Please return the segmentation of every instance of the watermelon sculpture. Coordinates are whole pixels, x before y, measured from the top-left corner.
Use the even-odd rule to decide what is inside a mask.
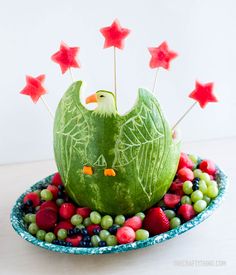
[[[169,188],[177,168],[180,152],[180,144],[173,141],[171,131],[163,115],[156,99],[151,93],[144,89],[139,89],[137,102],[130,112],[121,116],[117,112],[115,97],[113,93],[106,91],[99,91],[87,98],[86,102],[97,102],[97,109],[89,110],[84,107],[80,100],[82,82],[78,81],[72,84],[60,101],[56,113],[54,127],[54,145],[55,157],[59,172],[65,184],[65,188],[72,199],[81,206],[86,206],[107,214],[133,214],[146,209],[150,207],[160,200]]]

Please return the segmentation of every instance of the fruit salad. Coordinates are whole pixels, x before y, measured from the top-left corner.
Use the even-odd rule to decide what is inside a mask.
[[[113,216],[90,209],[86,207],[76,205],[69,197],[66,192],[59,173],[55,173],[50,184],[30,193],[26,194],[21,204],[25,226],[29,233],[36,237],[38,240],[57,245],[75,247],[100,247],[120,245],[148,239],[149,237],[157,235],[179,227],[182,224],[192,219],[201,212],[204,211],[212,200],[217,197],[219,191],[216,179],[217,170],[215,164],[209,160],[199,160],[196,156],[181,153],[178,169],[175,178],[168,191],[158,203],[144,212],[140,212],[130,216],[126,216],[122,214]]]

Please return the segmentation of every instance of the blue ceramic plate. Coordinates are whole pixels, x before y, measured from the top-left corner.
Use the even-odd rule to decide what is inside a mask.
[[[128,252],[126,251],[142,248],[156,244],[160,243],[167,240],[175,237],[191,229],[203,221],[210,216],[219,205],[222,201],[224,197],[227,185],[227,177],[218,167],[216,180],[217,180],[219,187],[219,193],[217,197],[213,200],[211,202],[207,208],[193,219],[183,224],[177,228],[161,234],[155,236],[143,241],[137,241],[133,243],[129,244],[119,245],[109,247],[93,248],[69,247],[61,246],[47,243],[39,240],[27,232],[22,216],[22,211],[20,207],[22,203],[24,197],[26,193],[36,190],[48,185],[51,181],[53,175],[49,176],[33,185],[33,186],[24,192],[17,200],[12,210],[11,215],[11,221],[12,225],[15,230],[22,238],[35,245],[46,249],[61,253],[76,254],[86,255],[91,254],[102,254],[113,253]]]

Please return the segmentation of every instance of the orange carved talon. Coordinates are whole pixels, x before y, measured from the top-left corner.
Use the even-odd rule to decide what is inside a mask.
[[[112,169],[105,169],[104,171],[104,175],[107,176],[116,176],[116,172]]]
[[[84,166],[83,169],[83,173],[88,175],[92,175],[93,173],[92,167],[88,166]]]

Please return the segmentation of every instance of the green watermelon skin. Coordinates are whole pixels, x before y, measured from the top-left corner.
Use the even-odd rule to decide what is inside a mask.
[[[180,154],[180,144],[173,141],[170,128],[164,118],[157,100],[147,90],[139,89],[138,102],[128,114],[123,116],[118,115],[107,117],[98,115],[86,109],[80,102],[80,89],[83,82],[79,81],[72,84],[62,98],[57,109],[54,124],[54,150],[56,163],[69,195],[78,205],[89,207],[94,210],[113,215],[122,214],[133,214],[151,207],[162,198],[170,186],[176,172]],[[116,172],[116,177],[107,177],[103,174],[105,168],[114,168]],[[93,166],[94,175],[83,175],[83,165]]]

